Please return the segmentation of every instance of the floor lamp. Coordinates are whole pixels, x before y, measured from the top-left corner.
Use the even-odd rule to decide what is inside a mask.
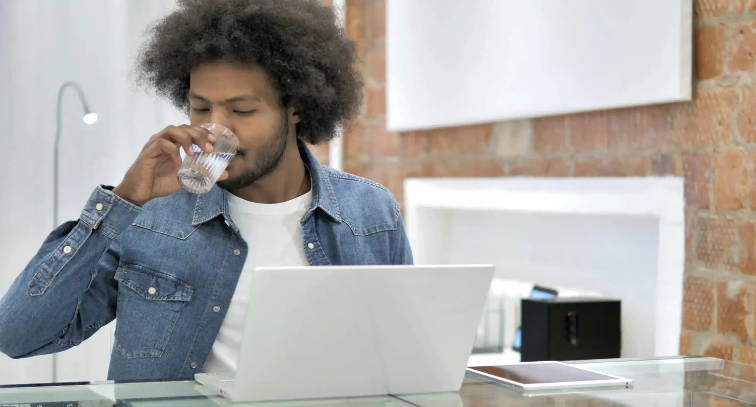
[[[70,87],[74,89],[78,95],[84,111],[82,118],[83,122],[88,125],[94,124],[98,119],[98,114],[91,111],[81,88],[76,82],[70,81],[66,81],[59,87],[57,98],[56,123],[56,132],[54,145],[53,204],[53,229],[58,226],[59,198],[59,148],[61,132],[61,121],[62,105],[64,90]],[[52,376],[53,382],[57,381],[57,361],[56,354],[52,356]]]
[[[84,111],[82,118],[83,122],[88,125],[94,124],[98,119],[97,113],[92,112],[87,104],[85,96],[80,86],[76,82],[68,81],[62,84],[58,91],[56,121],[56,133],[54,145],[54,170],[53,217],[53,228],[58,227],[58,214],[59,178],[59,147],[61,132],[61,116],[63,95],[66,88],[72,88],[77,92]]]

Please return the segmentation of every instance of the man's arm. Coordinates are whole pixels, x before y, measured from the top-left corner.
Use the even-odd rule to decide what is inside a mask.
[[[49,234],[39,250],[20,274],[0,301],[0,351],[13,358],[17,358],[57,352],[79,344],[115,317],[117,289],[113,276],[118,265],[120,249],[118,237],[134,220],[142,208],[122,199],[106,188],[97,187],[81,212],[80,220],[66,222]]]
[[[215,136],[197,125],[168,126],[149,139],[119,185],[113,191],[99,186],[93,193],[82,212],[79,220],[65,223],[52,232],[0,302],[0,351],[14,358],[57,352],[77,345],[115,317],[117,286],[113,279],[120,257],[119,236],[133,221],[140,212],[142,205],[154,198],[169,195],[179,190],[177,175],[181,161],[179,150],[182,146],[188,155],[193,155],[192,144],[203,146],[204,152],[211,152]],[[228,171],[223,171],[220,180],[228,178]]]
[[[413,257],[411,248],[405,232],[405,227],[397,204],[396,213],[399,219],[399,228],[393,232],[395,235],[393,239],[392,250],[392,264],[406,264],[410,265],[413,264]]]

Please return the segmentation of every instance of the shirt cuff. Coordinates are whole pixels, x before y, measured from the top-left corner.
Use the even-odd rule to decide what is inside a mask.
[[[132,224],[134,220],[141,212],[142,208],[118,196],[112,192],[112,187],[101,185],[94,190],[81,213],[81,220],[94,229],[103,228],[107,230],[112,234],[118,235],[122,231]]]

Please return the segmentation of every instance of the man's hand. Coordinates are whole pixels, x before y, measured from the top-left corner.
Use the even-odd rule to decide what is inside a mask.
[[[140,206],[154,198],[171,194],[176,192],[181,188],[178,182],[177,176],[181,163],[179,149],[183,148],[187,155],[195,155],[190,145],[195,144],[208,153],[213,151],[212,143],[216,142],[216,137],[207,130],[202,127],[187,125],[169,126],[151,137],[142,149],[136,160],[129,169],[121,182],[113,191],[118,196]],[[222,181],[228,177],[228,172],[224,171],[219,180]]]

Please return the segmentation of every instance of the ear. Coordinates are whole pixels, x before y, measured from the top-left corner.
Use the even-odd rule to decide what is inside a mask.
[[[289,122],[295,124],[300,123],[301,119],[297,111],[292,107],[289,107],[287,113],[289,117]]]

